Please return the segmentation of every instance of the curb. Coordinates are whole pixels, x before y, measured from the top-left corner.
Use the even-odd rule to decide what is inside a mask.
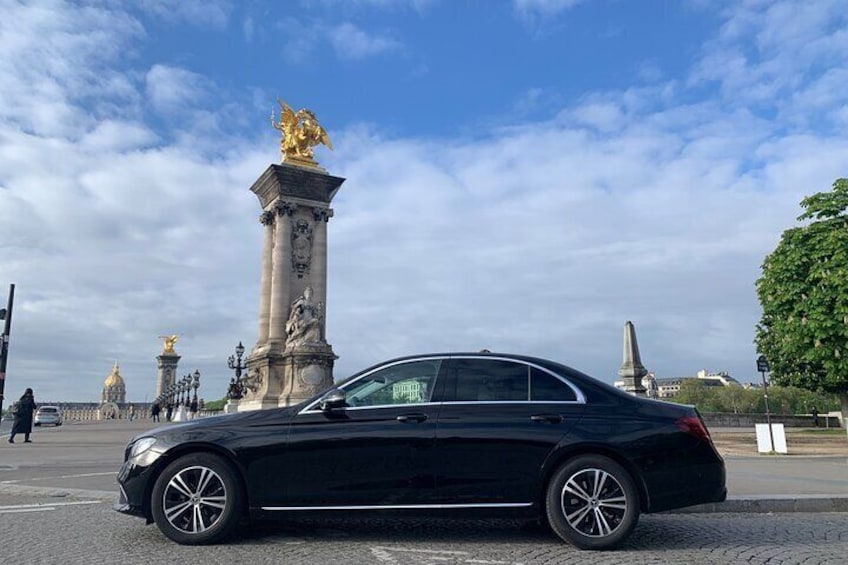
[[[668,511],[665,513],[780,513],[803,512],[813,513],[820,512],[848,512],[848,496],[812,495],[750,495],[745,497],[730,497],[724,502],[706,504]]]

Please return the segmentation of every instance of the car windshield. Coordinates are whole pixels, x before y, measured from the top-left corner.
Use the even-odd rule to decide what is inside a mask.
[[[55,413],[59,410],[58,409],[53,407],[45,407],[39,409],[39,412],[44,413]]]

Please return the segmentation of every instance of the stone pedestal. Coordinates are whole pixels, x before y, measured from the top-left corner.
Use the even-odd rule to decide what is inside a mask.
[[[263,211],[259,218],[264,228],[258,339],[247,359],[247,375],[242,379],[246,387],[245,396],[239,403],[239,411],[285,406],[301,401],[332,384],[332,368],[336,357],[325,337],[327,293],[327,224],[334,213],[329,204],[345,179],[331,176],[318,169],[283,164],[270,166],[250,189],[258,196]]]
[[[248,390],[239,404],[239,411],[279,407],[296,404],[331,386],[333,382],[332,369],[336,357],[329,345],[298,348],[293,351],[286,351],[281,354],[267,353],[251,357],[248,361],[249,373],[247,384],[256,386],[255,390]]]
[[[156,357],[158,365],[157,385],[156,392],[156,397],[160,397],[170,386],[174,384],[178,363],[182,356],[175,353],[163,353]]]

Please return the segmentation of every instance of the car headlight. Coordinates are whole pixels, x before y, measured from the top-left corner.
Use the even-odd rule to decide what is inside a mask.
[[[138,440],[134,443],[131,449],[130,455],[131,459],[139,456],[150,449],[156,443],[156,439],[151,437],[146,437]]]

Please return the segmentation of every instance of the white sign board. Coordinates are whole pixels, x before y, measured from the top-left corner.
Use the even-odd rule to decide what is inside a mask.
[[[758,449],[758,453],[768,453],[773,451],[779,453],[786,454],[788,453],[784,426],[781,422],[776,424],[771,424],[771,435],[769,431],[769,424],[755,424]],[[774,437],[774,446],[771,445],[771,437]]]

